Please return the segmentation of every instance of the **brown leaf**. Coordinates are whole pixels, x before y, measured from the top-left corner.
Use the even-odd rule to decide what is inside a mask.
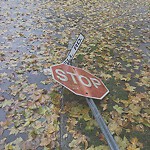
[[[49,145],[51,141],[47,138],[41,138],[41,141],[40,146],[45,146]]]
[[[0,102],[5,100],[6,99],[2,96],[0,96]]]

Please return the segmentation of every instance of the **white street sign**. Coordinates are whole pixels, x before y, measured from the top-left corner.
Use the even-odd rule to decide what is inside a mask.
[[[66,59],[65,59],[63,63],[66,64],[70,63],[68,62],[72,60],[74,56],[81,44],[84,39],[84,36],[81,34],[80,34],[77,39],[72,48]]]

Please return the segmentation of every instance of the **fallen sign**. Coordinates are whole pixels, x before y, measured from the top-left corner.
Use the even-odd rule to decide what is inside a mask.
[[[109,129],[106,124],[93,100],[94,99],[88,98],[86,93],[86,100],[99,126],[106,139],[107,142],[111,150],[119,150],[118,146],[116,142],[110,132]],[[51,71],[54,71],[54,74],[58,76],[55,77],[59,78],[58,82],[62,84],[62,80],[66,80],[63,82],[67,82],[69,79],[67,75],[65,74],[68,74],[68,72],[65,71],[60,68],[57,68],[56,66],[52,66]],[[73,47],[71,51],[68,56],[63,63],[66,64],[70,63],[72,60],[76,52],[81,44],[84,38],[84,35],[83,37],[81,33],[78,38],[74,45],[75,45],[77,41],[78,45],[77,47],[77,44],[75,50],[73,45]],[[83,78],[87,76],[82,77],[83,75],[77,80],[82,83],[87,85],[87,87],[90,86],[92,86],[93,81],[97,81],[97,80],[92,80],[88,78],[87,78]],[[71,75],[72,81],[73,79],[76,85],[77,82],[75,77],[79,75],[75,73],[75,75],[69,72],[70,77]],[[94,86],[97,87],[101,85],[101,81],[98,80],[98,81],[99,82],[94,82]],[[107,88],[105,87],[107,89],[105,94],[101,97],[101,99],[109,92]],[[81,36],[82,37],[82,41],[80,43],[79,41],[81,40],[78,40]],[[56,73],[55,69],[61,69],[56,71],[58,72]],[[84,79],[86,80],[87,79],[87,82],[84,82]],[[52,73],[53,77],[55,76]],[[63,101],[63,97],[61,100]],[[72,70],[75,70],[75,66],[74,69]]]
[[[90,98],[99,99],[101,99],[109,93],[109,91],[102,81],[98,78],[92,75],[92,74],[85,71],[83,69],[68,65],[64,64],[57,64],[59,65],[55,65],[51,66],[52,75],[54,79],[55,80],[59,83],[61,84],[74,93],[78,95]]]

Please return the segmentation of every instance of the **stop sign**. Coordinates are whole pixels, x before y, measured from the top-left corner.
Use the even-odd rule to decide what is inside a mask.
[[[100,79],[85,71],[80,68],[79,68],[72,66],[64,64],[61,64],[57,65],[51,66],[52,74],[53,78],[59,83],[61,84],[74,93],[78,95],[79,95],[91,98],[98,99],[102,99],[109,91],[102,81]]]

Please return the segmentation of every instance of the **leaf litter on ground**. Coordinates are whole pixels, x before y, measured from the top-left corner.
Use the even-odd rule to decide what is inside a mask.
[[[49,69],[51,65],[61,63],[68,53],[68,48],[69,38],[79,34],[80,32],[84,34],[86,38],[75,58],[76,65],[86,70],[101,78],[111,90],[109,95],[101,101],[95,101],[118,144],[121,150],[149,149],[150,146],[148,140],[150,123],[149,98],[149,54],[146,43],[149,43],[148,34],[148,0],[142,1],[143,0],[122,1],[109,0],[100,1],[96,0],[88,1],[87,0],[74,2],[73,0],[63,1],[12,1],[7,1],[1,1],[1,24],[0,31],[1,43],[0,62],[1,66],[0,70],[1,84],[0,90],[1,94],[0,101],[0,109],[6,112],[6,119],[0,122],[0,149],[36,149],[40,147],[43,149],[59,149],[59,139],[60,111],[61,113],[60,104],[61,95],[59,92],[59,85],[52,86],[46,86],[53,82],[51,76],[47,75],[44,69]],[[68,115],[66,127],[68,134],[72,134],[72,141],[67,145],[72,149],[86,149],[90,150],[105,149],[109,149],[105,142],[99,139],[98,126],[86,104],[78,97],[78,101],[69,91],[64,98],[65,104],[63,113]],[[36,80],[39,74],[42,79]],[[9,142],[9,137],[15,135]],[[34,75],[34,79],[29,79]],[[19,135],[26,134],[23,136]]]

